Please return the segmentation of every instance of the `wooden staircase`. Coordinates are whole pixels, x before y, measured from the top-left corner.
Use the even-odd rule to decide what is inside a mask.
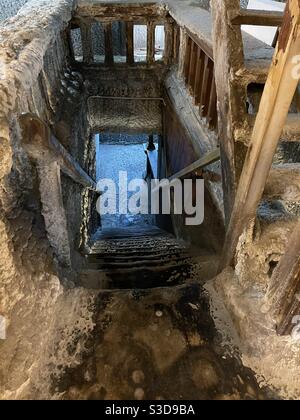
[[[142,289],[171,286],[182,284],[193,278],[195,265],[211,265],[209,256],[198,257],[196,260],[190,253],[185,243],[177,240],[170,234],[154,226],[142,227],[133,226],[128,228],[109,229],[99,230],[93,239],[93,244],[88,255],[86,255],[86,269],[81,273],[80,284],[86,288],[103,289]]]

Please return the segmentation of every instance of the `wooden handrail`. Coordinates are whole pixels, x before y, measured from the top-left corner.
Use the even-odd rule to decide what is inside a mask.
[[[166,179],[167,181],[171,182],[176,179],[181,179],[203,168],[220,160],[220,149],[216,148],[206,154],[201,158],[186,167],[180,171],[171,176]],[[165,185],[163,184],[154,188],[152,191],[153,192],[157,191],[158,189],[163,188],[168,186],[167,182]]]
[[[220,149],[216,148],[206,154],[201,158],[189,165],[187,167],[168,178],[170,182],[175,179],[180,179],[185,177],[192,173],[205,167],[220,160]]]
[[[235,13],[230,16],[231,22],[234,25],[245,25],[266,26],[281,26],[283,19],[284,13],[280,11],[271,11],[248,9],[242,9],[237,13]]]
[[[27,113],[21,115],[19,119],[22,131],[22,143],[29,156],[37,160],[53,162],[54,161],[58,162],[62,171],[74,181],[93,191],[97,191],[96,183],[81,167],[78,163],[71,155],[61,144],[51,132],[50,128],[37,116],[35,114]]]

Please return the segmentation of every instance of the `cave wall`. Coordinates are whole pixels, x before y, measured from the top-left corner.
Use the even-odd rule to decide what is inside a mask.
[[[55,307],[63,292],[63,286],[58,276],[54,256],[45,231],[44,220],[42,216],[36,169],[22,148],[20,127],[18,119],[21,113],[34,112],[50,123],[54,121],[54,115],[59,115],[60,101],[61,96],[59,82],[65,70],[66,45],[61,37],[71,17],[73,1],[63,0],[42,0],[28,3],[13,20],[6,21],[0,28],[0,64],[2,76],[0,85],[0,246],[2,254],[0,265],[0,313],[6,320],[6,340],[0,340],[0,398],[17,398],[27,392],[36,367],[49,338],[47,333],[55,316]]]

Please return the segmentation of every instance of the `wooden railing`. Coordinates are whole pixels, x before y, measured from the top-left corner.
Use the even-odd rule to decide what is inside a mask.
[[[184,77],[186,85],[194,99],[194,104],[199,107],[199,112],[201,117],[206,118],[208,124],[211,129],[215,129],[217,126],[217,102],[216,87],[214,73],[214,68],[213,51],[205,45],[195,36],[188,32],[186,33],[186,50],[184,66]]]
[[[139,17],[137,21],[128,18],[128,16],[123,16],[118,20],[111,18],[113,20],[101,20],[101,18],[90,19],[82,18],[74,18],[70,26],[69,37],[69,43],[72,57],[75,62],[80,62],[86,65],[99,65],[109,67],[116,65],[126,65],[130,66],[137,65],[170,65],[177,58],[178,46],[178,34],[175,23],[171,17],[160,17],[148,19]],[[135,48],[134,31],[135,25],[144,26],[145,45],[143,54],[139,57]],[[122,28],[118,42],[122,42],[122,54],[118,59],[114,53],[117,41],[114,37],[114,23],[118,23]],[[157,51],[156,46],[156,28],[164,26],[164,48]],[[98,25],[98,40],[97,34],[93,33],[93,25]],[[97,52],[94,43],[98,43],[98,50],[101,49],[101,55],[97,57]]]

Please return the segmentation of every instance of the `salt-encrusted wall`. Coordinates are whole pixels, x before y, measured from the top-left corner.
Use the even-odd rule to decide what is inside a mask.
[[[0,21],[4,20],[13,16],[17,14],[21,7],[29,1],[27,0],[0,0]]]
[[[55,306],[63,291],[63,287],[58,277],[52,250],[46,235],[44,221],[41,212],[40,197],[35,166],[31,164],[21,145],[21,134],[18,120],[21,113],[33,112],[50,122],[59,111],[60,105],[58,93],[60,89],[59,82],[65,71],[66,45],[61,37],[71,17],[73,0],[36,0],[28,3],[15,19],[6,21],[0,29],[0,65],[1,69],[0,90],[0,247],[1,251],[0,268],[0,313],[6,320],[6,340],[0,340],[0,398],[17,398],[29,391],[34,373],[49,338],[48,332],[55,316]]]

